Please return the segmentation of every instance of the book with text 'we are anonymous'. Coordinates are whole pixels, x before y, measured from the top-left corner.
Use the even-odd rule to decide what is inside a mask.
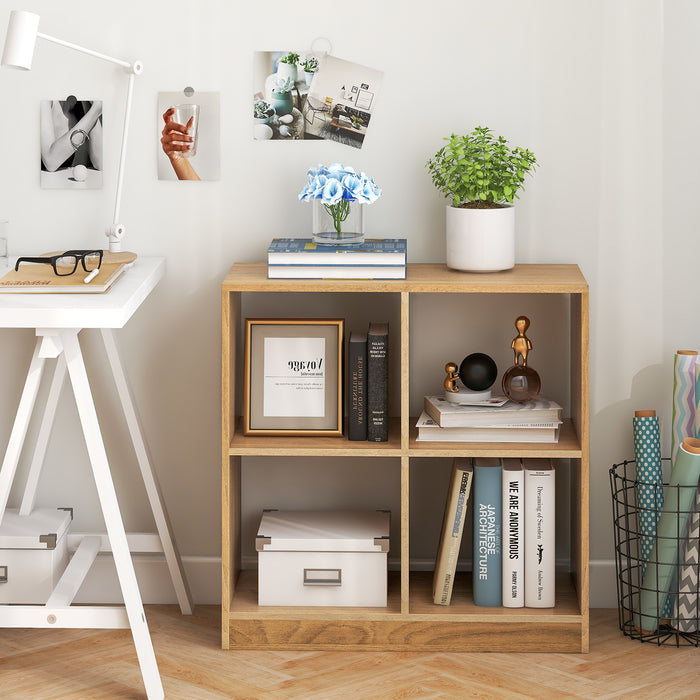
[[[473,479],[473,467],[470,458],[455,458],[453,462],[443,519],[433,579],[433,603],[440,605],[449,605],[451,600],[457,563],[467,514],[468,503]]]
[[[555,470],[551,459],[541,458],[524,458],[525,512],[525,607],[545,608],[554,607],[555,603]]]
[[[502,606],[502,460],[498,458],[476,457],[473,460],[474,475],[473,498],[473,594],[475,606]]]
[[[502,477],[503,519],[502,527],[503,535],[503,543],[502,598],[504,607],[524,607],[524,471],[520,458],[504,458]]]

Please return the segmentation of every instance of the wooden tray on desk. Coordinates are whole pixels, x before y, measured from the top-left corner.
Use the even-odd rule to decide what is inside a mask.
[[[50,265],[23,263],[17,271],[11,269],[0,278],[0,292],[21,293],[102,293],[108,290],[129,265],[138,257],[135,253],[128,252],[112,253],[104,250],[102,264],[97,275],[87,285],[83,281],[87,275],[80,265],[74,274],[66,276],[59,276],[55,275]],[[62,251],[43,254],[42,256],[53,256]]]

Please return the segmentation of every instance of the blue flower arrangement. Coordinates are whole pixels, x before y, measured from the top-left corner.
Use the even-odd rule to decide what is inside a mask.
[[[320,165],[308,170],[308,179],[305,186],[298,196],[301,201],[311,201],[319,198],[324,207],[333,220],[336,231],[340,236],[342,224],[347,218],[350,211],[350,202],[356,202],[370,204],[376,201],[382,193],[372,178],[363,172],[358,173],[351,167],[336,163],[329,166]]]

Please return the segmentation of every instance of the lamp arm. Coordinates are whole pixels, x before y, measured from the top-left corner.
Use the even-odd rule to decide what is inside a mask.
[[[129,62],[106,55],[86,48],[40,32],[37,32],[37,37],[41,38],[54,43],[61,45],[106,61],[120,65],[129,70],[133,70],[136,65],[136,62],[133,66]]]

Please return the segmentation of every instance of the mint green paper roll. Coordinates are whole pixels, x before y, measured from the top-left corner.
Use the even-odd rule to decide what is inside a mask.
[[[634,613],[634,625],[646,632],[652,632],[657,629],[660,613],[666,603],[672,579],[677,566],[679,545],[684,534],[700,475],[700,440],[695,438],[686,438],[680,446],[672,467],[668,490],[657,528],[657,538],[652,549],[648,566],[643,578],[638,612]]]

